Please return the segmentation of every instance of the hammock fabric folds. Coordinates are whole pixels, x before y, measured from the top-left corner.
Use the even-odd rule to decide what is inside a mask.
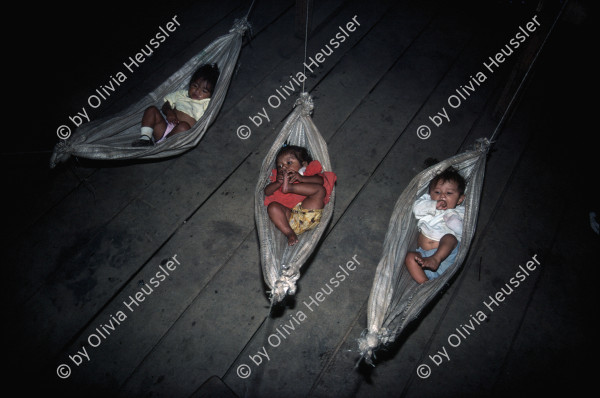
[[[241,48],[243,35],[250,26],[246,18],[236,19],[229,33],[216,39],[201,52],[192,58],[153,91],[124,110],[114,115],[83,124],[77,128],[69,139],[58,142],[55,147],[50,162],[50,167],[54,168],[58,163],[68,160],[71,155],[86,158],[107,160],[144,158],[146,159],[167,157],[179,154],[196,146],[217,115],[225,99]],[[140,129],[143,112],[148,107],[154,105],[161,109],[164,96],[176,90],[187,89],[191,76],[201,64],[217,63],[220,73],[212,98],[204,114],[190,130],[176,135],[152,147],[132,147],[131,143],[140,137]]]
[[[285,122],[268,153],[263,161],[255,193],[255,216],[260,244],[261,262],[264,279],[270,289],[271,304],[282,301],[287,294],[294,295],[296,290],[296,282],[300,276],[300,268],[313,251],[332,217],[335,197],[335,187],[331,193],[330,201],[323,210],[321,221],[315,229],[305,232],[299,236],[299,242],[292,246],[288,246],[286,238],[272,223],[267,212],[267,208],[264,204],[264,189],[270,182],[269,178],[274,167],[277,153],[284,144],[302,146],[306,148],[315,160],[319,160],[324,171],[331,171],[331,164],[326,143],[311,119],[310,114],[313,108],[312,98],[306,93],[301,93],[300,97],[295,104],[295,108]]]
[[[377,267],[368,303],[367,314],[367,328],[358,340],[360,356],[369,364],[373,364],[372,359],[375,350],[394,341],[408,324],[417,318],[421,312],[442,289],[459,269],[468,251],[475,232],[481,192],[484,177],[486,158],[491,143],[486,139],[481,139],[476,142],[474,149],[454,156],[424,170],[415,177],[405,189],[397,201],[394,208],[384,242],[382,257]],[[439,277],[421,284],[415,282],[404,265],[404,260],[407,252],[416,250],[416,240],[418,235],[417,222],[412,211],[415,200],[427,191],[429,183],[434,176],[451,166],[458,170],[467,182],[464,205],[465,209],[462,240],[454,264]]]

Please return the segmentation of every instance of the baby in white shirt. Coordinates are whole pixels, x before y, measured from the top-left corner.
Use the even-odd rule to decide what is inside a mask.
[[[161,109],[154,106],[146,108],[142,117],[140,138],[132,143],[132,147],[142,147],[151,146],[177,134],[191,129],[202,116],[208,107],[220,73],[217,64],[206,64],[198,68],[191,78],[190,83],[187,89],[176,91],[165,96],[163,105]]]
[[[454,169],[450,167],[432,179],[429,185],[429,193],[423,195],[414,203],[413,212],[418,220],[419,235],[418,240],[418,247],[416,252],[408,252],[405,259],[405,264],[412,277],[419,283],[439,277],[454,262],[462,235],[464,211],[464,206],[459,206],[465,199],[464,193],[466,185],[464,178]]]

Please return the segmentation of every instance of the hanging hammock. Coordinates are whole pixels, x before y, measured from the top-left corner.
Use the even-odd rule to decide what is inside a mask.
[[[406,326],[418,317],[420,313],[435,297],[459,269],[468,251],[475,231],[487,155],[491,142],[486,139],[481,139],[476,142],[474,149],[454,156],[424,170],[413,179],[400,196],[395,205],[384,242],[383,255],[378,265],[368,302],[367,315],[367,328],[358,340],[360,356],[371,365],[375,349],[393,342]],[[412,277],[404,264],[406,252],[416,250],[418,233],[417,222],[412,210],[415,200],[427,192],[429,183],[433,177],[450,166],[454,167],[464,178],[467,183],[464,202],[465,210],[463,225],[463,233],[458,252],[454,262],[440,277],[429,280],[422,284],[417,283]]]
[[[476,141],[474,149],[447,159],[421,172],[414,178],[401,195],[396,203],[384,242],[383,255],[378,265],[368,302],[367,315],[367,328],[358,340],[359,351],[362,359],[371,364],[375,350],[393,342],[410,322],[416,319],[420,313],[435,297],[458,271],[466,256],[475,232],[487,156],[491,145],[506,120],[538,57],[560,18],[568,2],[564,2],[545,37],[535,54],[490,138],[483,138]],[[454,262],[441,276],[420,285],[412,278],[404,264],[406,253],[415,249],[418,233],[416,220],[412,213],[412,207],[416,199],[427,191],[429,182],[436,174],[451,166],[458,170],[463,176],[467,183],[464,202],[465,212],[463,223],[463,233],[458,252]]]
[[[269,178],[274,167],[277,153],[285,143],[305,147],[315,160],[320,161],[324,171],[332,171],[327,145],[314,124],[310,116],[313,106],[312,98],[307,93],[303,92],[295,103],[295,108],[285,122],[263,162],[255,193],[255,218],[259,237],[262,269],[265,281],[270,289],[270,299],[272,304],[279,302],[288,294],[293,295],[296,290],[296,282],[300,276],[300,269],[315,248],[330,220],[333,212],[335,196],[335,187],[332,191],[329,203],[324,207],[321,220],[317,227],[298,236],[299,242],[292,246],[288,246],[288,241],[282,232],[277,229],[270,219],[264,201],[264,189],[270,182]]]
[[[192,58],[153,91],[126,109],[114,115],[83,124],[77,128],[69,139],[58,142],[55,147],[50,162],[50,167],[54,168],[58,163],[66,161],[71,155],[91,159],[113,160],[162,158],[177,155],[196,146],[217,115],[225,99],[241,48],[244,32],[251,26],[245,18],[236,19],[229,33],[216,39],[201,52]],[[153,105],[161,108],[164,96],[174,91],[188,88],[190,78],[200,65],[216,63],[220,71],[219,77],[208,107],[203,115],[190,130],[178,134],[160,143],[150,147],[131,147],[132,142],[139,138],[142,117],[145,109]]]

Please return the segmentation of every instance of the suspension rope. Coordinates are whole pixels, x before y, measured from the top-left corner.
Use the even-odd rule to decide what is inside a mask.
[[[305,83],[304,83],[306,79],[306,67],[307,49],[308,27],[308,14],[309,4],[310,0],[305,0],[306,2],[306,13],[305,32],[304,55],[303,70],[303,74],[305,78],[303,82],[302,83],[302,92],[305,92]]]
[[[252,9],[254,5],[255,1],[256,0],[253,0],[247,13],[244,18],[247,20]]]
[[[554,28],[568,2],[568,0],[564,2],[562,7],[543,41],[536,53],[526,72],[511,99],[505,110],[492,135],[489,140],[491,144],[493,142],[494,138],[499,131],[505,120],[514,102],[526,80],[532,68]]]

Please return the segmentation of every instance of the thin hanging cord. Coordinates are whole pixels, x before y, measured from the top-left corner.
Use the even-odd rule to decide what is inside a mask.
[[[512,105],[520,91],[526,80],[532,68],[545,44],[553,30],[563,11],[568,1],[565,1],[561,9],[547,34],[535,55],[520,83],[512,97],[502,116],[493,133],[489,140],[491,142],[493,142],[494,138],[499,131],[505,120]]]
[[[305,33],[304,54],[303,70],[303,74],[305,78],[303,82],[302,83],[302,92],[305,92],[305,85],[304,81],[306,80],[306,67],[307,47],[308,26],[308,17],[309,1],[311,0],[305,0],[307,5],[306,10],[306,14]]]
[[[244,18],[247,20],[250,13],[254,5],[255,1],[256,0],[253,0],[247,13]]]
[[[26,151],[16,152],[4,153],[0,153],[0,156],[14,155],[18,155],[37,154],[46,154],[54,152],[50,150],[40,150],[38,151]]]

